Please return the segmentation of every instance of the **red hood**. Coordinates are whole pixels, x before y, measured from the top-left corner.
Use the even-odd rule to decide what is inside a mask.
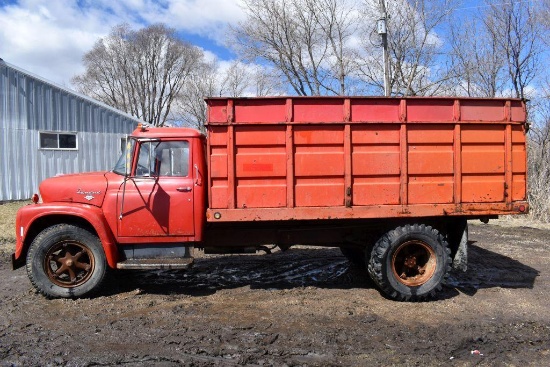
[[[43,202],[70,202],[83,203],[97,206],[101,206],[104,198],[107,185],[107,181],[105,177],[105,172],[93,172],[87,173],[64,175],[49,178],[41,182],[39,189],[41,196]]]

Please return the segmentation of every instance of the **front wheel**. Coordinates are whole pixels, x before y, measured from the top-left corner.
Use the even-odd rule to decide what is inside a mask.
[[[106,272],[106,259],[99,238],[87,230],[80,227],[68,224],[59,224],[45,229],[33,240],[27,255],[26,267],[29,278],[34,287],[42,294],[50,298],[75,298],[90,294],[98,288],[102,282]]]
[[[446,240],[435,228],[421,224],[412,224],[398,227],[384,234],[376,243],[368,260],[368,270],[372,279],[383,292],[391,298],[402,301],[417,301],[434,296],[440,289],[450,270],[451,261],[449,248]]]

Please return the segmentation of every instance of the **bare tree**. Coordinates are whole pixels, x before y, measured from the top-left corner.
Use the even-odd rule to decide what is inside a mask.
[[[214,62],[202,64],[192,72],[188,79],[184,89],[178,95],[175,102],[175,112],[173,117],[175,125],[181,123],[186,126],[192,127],[201,131],[205,130],[204,123],[206,121],[207,107],[203,98],[221,96],[221,89],[219,83],[217,72],[217,66]]]
[[[515,97],[520,98],[526,98],[526,89],[535,78],[540,68],[539,57],[541,50],[541,29],[536,17],[536,6],[528,2],[508,2],[496,5],[491,2],[485,20],[486,27],[493,32],[506,58],[506,63],[509,80]]]
[[[283,79],[281,77],[280,72],[272,68],[255,65],[252,69],[252,84],[253,90],[254,95],[259,96],[279,96],[288,93],[285,91]]]
[[[528,180],[530,212],[533,217],[546,222],[550,221],[550,197],[548,193],[550,189],[550,99],[548,97],[538,99],[537,104],[531,107],[531,115],[536,117],[529,131],[528,138]],[[544,94],[548,95],[548,86],[543,88]]]
[[[250,67],[237,60],[232,62],[221,78],[221,92],[224,96],[233,97],[237,97],[245,95],[248,88],[250,88],[252,82],[253,72]]]
[[[442,36],[437,33],[437,28],[445,22],[453,8],[450,0],[390,0],[385,2],[389,17],[387,22],[388,42],[390,61],[390,85],[392,94],[405,96],[416,95],[431,95],[442,94],[452,76],[444,49]],[[361,75],[365,82],[379,91],[383,91],[383,59],[370,56],[364,58],[361,67]],[[376,55],[376,44],[373,44],[374,22],[365,22],[366,55]],[[379,0],[366,0],[364,10],[365,18],[374,19],[379,10]]]
[[[162,25],[153,25],[137,31],[132,30],[126,25],[119,25],[113,29],[109,36],[99,40],[92,49],[84,56],[85,72],[81,75],[75,76],[72,81],[79,91],[156,126],[162,126],[170,117],[175,97],[181,92],[192,71],[202,63],[203,55],[200,49],[179,39],[174,30]]]
[[[306,0],[306,5],[309,11],[315,18],[317,24],[321,32],[325,35],[328,42],[329,52],[328,62],[330,71],[333,78],[338,84],[338,90],[335,86],[330,88],[333,92],[337,91],[341,95],[345,95],[348,89],[346,83],[351,73],[355,71],[356,67],[355,60],[356,54],[352,48],[347,45],[348,41],[355,35],[358,29],[359,18],[358,17],[359,11],[352,2],[339,1],[335,0]]]
[[[246,64],[238,60],[234,60],[227,69],[218,70],[220,82],[220,95],[230,97],[253,96],[259,96],[280,95],[284,94],[280,75],[275,72],[272,68],[262,66],[255,64]]]
[[[456,82],[455,93],[472,97],[494,97],[502,93],[506,80],[506,74],[505,70],[506,58],[501,49],[500,42],[494,28],[487,25],[491,24],[483,19],[483,15],[470,17],[466,20],[454,17],[457,21],[450,24],[450,39],[452,67]],[[475,29],[475,37],[470,36]]]
[[[232,43],[238,54],[248,61],[266,61],[281,72],[292,88],[299,95],[344,94],[346,87],[345,83],[351,63],[346,43],[351,36],[356,19],[352,10],[345,7],[353,1],[335,0],[294,0],[242,0],[247,19],[232,29],[233,38]]]

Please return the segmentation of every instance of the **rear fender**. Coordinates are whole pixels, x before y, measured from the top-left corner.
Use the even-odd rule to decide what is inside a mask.
[[[20,209],[17,214],[16,223],[16,248],[15,252],[12,256],[12,260],[14,268],[20,267],[24,263],[26,254],[31,242],[38,233],[49,226],[61,223],[87,224],[93,229],[101,241],[106,257],[108,264],[111,268],[116,268],[119,256],[115,239],[105,218],[101,209],[90,205],[74,203],[52,204],[30,204]]]

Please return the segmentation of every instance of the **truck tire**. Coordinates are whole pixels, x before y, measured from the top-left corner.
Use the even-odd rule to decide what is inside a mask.
[[[58,224],[45,229],[39,233],[32,243],[27,254],[26,267],[29,278],[34,287],[42,294],[49,298],[76,298],[91,294],[98,289],[104,278],[107,266],[104,252],[98,237],[85,229],[74,225],[66,224]]]
[[[341,252],[348,261],[352,264],[361,268],[365,268],[366,267],[365,258],[365,251],[362,249],[358,248],[340,247]]]
[[[435,228],[422,224],[412,224],[398,227],[384,234],[376,243],[367,261],[369,274],[376,285],[390,298],[401,301],[420,301],[434,296],[442,287],[442,283],[448,276],[451,266],[450,250],[446,240]]]

